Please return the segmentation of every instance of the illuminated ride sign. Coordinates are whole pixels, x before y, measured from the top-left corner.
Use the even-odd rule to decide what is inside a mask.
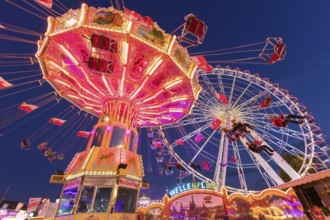
[[[139,188],[139,182],[135,181],[122,178],[120,179],[119,180],[119,185],[122,186],[130,188],[134,188],[135,189]]]
[[[168,191],[169,198],[170,197],[172,197],[180,193],[191,190],[199,189],[216,190],[214,191],[218,190],[218,188],[216,184],[214,184],[203,182],[193,182],[191,183],[187,183],[180,185],[176,187],[171,190]]]

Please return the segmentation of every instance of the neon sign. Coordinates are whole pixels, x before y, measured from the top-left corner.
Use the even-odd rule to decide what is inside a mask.
[[[139,182],[133,181],[132,181],[125,179],[121,178],[120,180],[119,178],[119,185],[122,186],[123,186],[131,188],[139,188]]]
[[[191,190],[198,189],[219,190],[216,184],[214,184],[203,182],[192,182],[190,183],[186,183],[178,186],[174,188],[173,189],[168,191],[169,196],[172,197],[180,193]]]

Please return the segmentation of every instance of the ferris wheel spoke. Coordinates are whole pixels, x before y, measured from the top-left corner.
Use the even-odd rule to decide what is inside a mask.
[[[268,135],[264,135],[263,138],[265,140],[269,143],[271,143],[275,146],[279,147],[280,151],[283,150],[284,150],[288,153],[293,154],[291,155],[296,156],[300,154],[302,155],[305,154],[304,152],[300,150],[283,140],[275,136],[267,134]]]
[[[230,91],[228,103],[232,103],[231,102],[233,95],[234,88],[236,80],[236,75],[233,79],[231,87],[231,91]]]
[[[218,146],[219,142],[219,139],[218,139],[214,137],[212,137],[209,142],[209,143],[213,145]]]
[[[205,112],[207,110],[216,109],[220,103],[221,106],[223,104],[219,102],[219,100],[214,97],[214,94],[209,94],[203,93],[199,96],[201,96],[200,101],[195,104],[197,104],[202,107],[206,107],[204,108],[200,108]]]
[[[200,110],[197,110],[203,114],[205,114],[203,111],[206,111],[209,110],[216,108],[215,102],[216,104],[215,100],[211,100],[206,98],[200,98],[204,101],[202,102],[196,102],[196,104],[194,104],[202,109]],[[203,97],[203,95],[200,96]],[[202,112],[201,110],[202,110],[203,110]]]
[[[235,108],[237,104],[246,92],[252,84],[252,82],[250,82],[244,90],[236,100],[234,104],[233,103],[232,107]]]
[[[209,124],[211,123],[211,119],[197,118],[192,119],[182,120],[175,124],[170,127],[174,128],[184,126],[192,125],[198,123],[204,123]],[[169,128],[168,126],[163,128],[165,128],[165,129]]]
[[[203,76],[206,85],[209,89],[210,90],[206,90],[205,87],[203,91],[200,95],[200,97],[196,103],[201,104],[201,106],[207,105],[205,106],[209,107],[205,109],[212,109],[216,108],[219,103],[219,100],[215,97],[214,92],[215,91],[216,91],[215,87],[213,85],[206,76]]]
[[[213,92],[215,89],[213,85],[210,81],[210,80],[206,75],[202,75],[202,77],[204,81],[204,84],[210,89],[206,90],[204,87],[204,92],[208,94],[209,95],[207,96],[213,95],[209,93],[213,93]],[[210,96],[212,97],[214,96]]]
[[[238,104],[235,108],[240,110],[245,106],[256,101],[258,99],[262,97],[267,93],[263,92],[260,92],[260,93],[253,97],[249,99],[244,102],[242,102],[239,106]]]
[[[182,137],[183,142],[184,141],[189,140],[195,136],[200,132],[206,129],[207,127],[208,129],[208,125],[207,124],[201,127],[197,130],[195,130],[187,134],[186,133],[184,137]],[[174,142],[170,147],[172,147],[172,148],[178,145]]]
[[[195,155],[191,160],[190,163],[191,163],[197,158],[200,153],[204,148],[208,142],[214,134],[216,131],[213,131],[212,133],[204,143],[199,149],[197,153]]]
[[[277,101],[275,102],[274,102],[270,105],[268,109],[271,110],[273,110],[275,108],[279,108],[287,105],[283,102],[281,101]]]
[[[200,150],[200,148],[193,140],[189,139],[187,141],[189,146],[193,149],[194,149],[194,153],[193,151],[194,154]],[[202,156],[205,158],[206,158],[210,161],[212,161],[216,160],[216,157],[213,155],[205,151]]]
[[[261,113],[257,113],[260,111],[259,105],[257,105],[253,106],[244,108],[241,108],[241,110],[247,113],[259,114]],[[285,106],[285,103],[284,103],[280,101],[276,101],[278,102],[273,102],[271,106],[268,108],[267,109],[268,111],[272,111],[276,108],[279,108]]]

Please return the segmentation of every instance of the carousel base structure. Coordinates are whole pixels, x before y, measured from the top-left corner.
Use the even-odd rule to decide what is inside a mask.
[[[77,154],[71,162],[65,175],[52,175],[50,183],[62,183],[64,184],[58,209],[55,219],[61,220],[74,219],[78,220],[87,219],[91,220],[114,219],[124,219],[131,220],[136,219],[136,204],[139,194],[140,188],[145,188],[146,183],[142,183],[142,163],[140,155],[120,148],[107,148],[95,147]]]

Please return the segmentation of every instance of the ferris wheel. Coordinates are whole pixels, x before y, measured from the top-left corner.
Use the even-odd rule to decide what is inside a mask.
[[[317,170],[320,166],[324,166],[323,162],[316,157],[321,150],[323,142],[322,133],[314,119],[308,112],[306,107],[301,104],[298,99],[290,95],[287,90],[281,89],[278,84],[274,84],[256,74],[251,74],[247,71],[242,72],[238,69],[222,68],[216,68],[211,72],[199,71],[199,83],[203,89],[190,114],[178,122],[161,127],[165,148],[176,161],[176,167],[190,173],[193,177],[203,181],[216,183],[219,187],[226,186],[229,191],[240,191],[246,193],[260,190],[264,188],[279,185],[285,182],[283,175],[292,180],[308,175],[311,169]],[[284,158],[294,158],[295,164],[289,163]]]

